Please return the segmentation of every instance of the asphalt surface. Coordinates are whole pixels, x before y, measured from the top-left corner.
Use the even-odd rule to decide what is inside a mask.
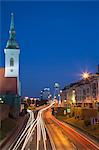
[[[36,130],[35,130],[33,135],[32,136],[29,140],[25,149],[26,150],[37,150],[37,127]],[[47,150],[52,150],[52,149],[50,141],[48,134],[46,134],[47,136],[46,144],[47,148]],[[39,150],[44,150],[44,145],[42,136],[41,135],[41,139],[39,143]],[[38,112],[40,109],[37,109],[34,113],[35,119],[36,119]],[[42,108],[44,108],[43,106]],[[47,133],[47,132],[46,131],[46,133]]]
[[[37,150],[36,144],[37,140],[36,141],[37,137],[36,130],[35,130],[34,134],[30,139],[25,149],[26,150]],[[48,135],[47,133],[47,141],[46,139],[47,150],[52,150],[52,149]],[[44,150],[44,147],[42,137],[41,140],[39,143],[39,150]]]
[[[44,120],[47,128],[48,128],[50,134],[56,149],[57,150],[68,150],[66,149],[71,150],[75,150],[75,146],[71,143],[72,142],[68,140],[68,137],[64,134],[63,130],[58,126],[60,125],[58,125],[54,122],[50,111],[46,111],[43,115]]]
[[[52,109],[49,109],[45,111],[42,116],[45,123],[47,133],[47,137],[46,142],[47,150],[79,150],[99,150],[99,144],[93,143],[95,142],[90,139],[91,138],[87,138],[87,134],[86,136],[80,132],[73,128],[67,124],[65,124],[58,120],[52,115],[51,110]],[[25,148],[25,150],[37,150],[37,146],[36,148],[37,142],[37,129],[35,129],[34,133],[29,140]],[[44,146],[43,139],[42,137],[39,143],[39,150],[44,150]],[[35,111],[35,120],[37,116],[39,110]],[[21,145],[22,147],[23,141],[22,143],[18,150],[21,150]],[[19,132],[21,132],[25,129],[23,128],[24,129]],[[9,150],[7,149],[2,149],[5,150]],[[9,142],[13,142],[13,140]],[[10,149],[13,150],[13,149],[14,148]],[[25,128],[25,123],[24,126]],[[14,137],[15,139],[15,134]],[[17,137],[16,140],[18,137],[17,135]]]
[[[58,120],[53,116],[52,117],[51,110],[47,110],[43,115],[43,117],[45,121],[47,127],[50,133],[52,139],[54,143],[56,150],[75,150],[73,149],[78,150],[99,150],[99,145],[97,145],[93,142],[87,138],[82,134],[74,129],[68,125],[63,123]]]

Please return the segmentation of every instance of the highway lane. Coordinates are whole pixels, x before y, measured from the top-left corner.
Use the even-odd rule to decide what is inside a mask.
[[[43,118],[45,122],[47,128],[49,132],[55,146],[55,149],[58,150],[75,150],[76,149],[72,142],[68,140],[67,136],[65,136],[63,130],[58,126],[60,125],[57,125],[53,119],[50,111],[46,111],[43,115]]]
[[[35,120],[35,125],[33,124],[31,125],[27,133],[27,135],[25,139],[23,146],[22,144],[22,149],[20,150],[26,150],[24,149],[29,150],[27,149],[32,150],[34,150],[32,149],[37,150],[35,149],[40,150],[49,150],[53,149],[51,147],[50,141],[48,140],[48,136],[47,136],[44,124],[42,117],[42,114],[43,112],[51,107],[52,107],[52,106],[54,102],[50,104],[51,105],[46,106],[40,110],[39,111]],[[36,133],[35,131],[36,129]]]
[[[37,133],[36,135],[37,131],[36,129],[34,132],[34,134],[31,138],[27,144],[26,148],[24,149],[27,150],[37,150],[37,144],[36,146],[37,142]],[[52,150],[51,144],[49,138],[47,134],[46,147],[47,145],[47,150]],[[42,138],[41,139],[39,143],[39,150],[44,150],[44,146]]]
[[[2,149],[3,150],[9,150],[7,149],[11,150],[14,149],[15,145],[16,145],[18,146],[16,146],[18,150],[20,150],[24,141],[25,135],[26,132],[27,134],[27,129],[25,132],[25,130],[27,127],[26,126],[30,127],[28,126],[30,126],[29,123],[30,125],[33,121],[35,116],[35,120],[37,116],[37,112],[42,109],[46,107],[47,106],[39,106],[41,107],[37,107],[34,113],[32,111],[30,112],[25,116],[21,118],[21,119],[23,122],[22,123],[20,122],[21,123],[19,127],[18,128],[18,132],[16,128],[15,132],[13,132],[10,138],[8,138],[5,144],[2,145],[4,146],[0,145],[1,150]],[[22,118],[26,118],[25,120],[25,122]],[[23,134],[23,136],[21,135]],[[18,145],[17,144],[18,141]],[[22,136],[22,139],[21,137]]]
[[[90,141],[85,137],[81,134],[76,131],[68,125],[63,123],[58,120],[53,116],[52,117],[51,110],[47,110],[43,115],[43,117],[45,121],[46,127],[47,127],[49,131],[56,148],[56,150],[67,150],[65,149],[70,150],[76,149],[79,150],[99,150],[99,144],[98,146],[96,145],[91,141]]]

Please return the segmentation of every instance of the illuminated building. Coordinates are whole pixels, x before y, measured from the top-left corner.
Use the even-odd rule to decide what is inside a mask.
[[[41,100],[49,100],[50,92],[50,88],[44,88],[41,92]]]
[[[54,98],[58,100],[59,100],[60,91],[60,87],[59,83],[55,83],[54,86]]]
[[[64,87],[64,89],[62,91],[62,101],[66,100],[66,102],[71,104],[78,103],[78,104],[80,103],[82,104],[83,102],[86,106],[86,104],[90,104],[90,106],[91,106],[98,103],[99,105],[99,71],[98,69],[98,73],[94,74],[90,74],[89,73],[88,78],[84,78],[81,80],[77,82],[73,83],[72,83],[69,85]],[[73,92],[73,91],[75,91],[75,96]],[[84,77],[88,77],[86,76],[88,75],[84,76]],[[74,101],[75,98],[75,103]]]
[[[11,17],[11,21],[9,34],[9,38],[7,42],[6,48],[4,49],[5,59],[5,66],[4,68],[0,68],[0,96],[5,103],[14,108],[13,111],[14,109],[13,113],[13,116],[18,116],[19,112],[20,102],[21,90],[19,78],[19,58],[20,50],[17,42],[16,41],[16,33],[14,27],[14,17],[12,12]]]
[[[9,35],[9,39],[7,43],[5,50],[4,48],[5,58],[5,77],[15,77],[19,78],[19,58],[20,50],[17,42],[16,41],[16,33],[14,27],[14,17],[12,12],[11,17],[11,21]]]

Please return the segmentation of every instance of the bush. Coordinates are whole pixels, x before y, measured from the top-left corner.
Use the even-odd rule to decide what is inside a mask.
[[[85,127],[86,126],[87,126],[91,124],[90,120],[84,120]]]

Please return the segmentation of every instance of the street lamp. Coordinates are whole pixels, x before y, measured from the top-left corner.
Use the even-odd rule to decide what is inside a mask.
[[[67,100],[65,98],[64,102],[66,103]]]
[[[62,93],[62,90],[60,90],[60,93]]]
[[[83,79],[88,79],[90,76],[91,75],[87,72],[83,72],[82,75]]]

